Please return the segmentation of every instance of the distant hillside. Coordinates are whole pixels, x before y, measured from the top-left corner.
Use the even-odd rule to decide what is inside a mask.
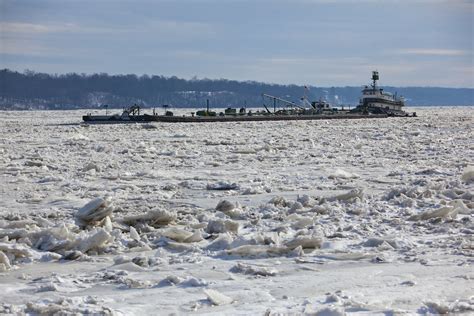
[[[280,85],[249,81],[242,82],[223,79],[216,80],[206,79],[186,80],[175,77],[123,75],[94,74],[90,75],[72,73],[63,75],[53,75],[28,71],[21,73],[4,69],[0,73],[0,109],[71,109],[100,107],[106,105],[119,108],[136,103],[146,107],[158,107],[167,104],[177,107],[203,107],[208,99],[213,107],[262,106],[261,94],[266,93],[296,102],[298,102],[304,93],[304,87],[296,85]],[[410,87],[401,88],[385,87],[386,91],[395,92],[406,97],[408,105],[414,106],[427,105],[473,105],[474,89],[464,88]],[[307,93],[309,100],[325,99],[335,105],[354,105],[358,103],[361,87],[309,87]]]

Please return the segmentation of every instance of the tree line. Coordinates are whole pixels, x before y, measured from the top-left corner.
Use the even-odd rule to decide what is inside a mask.
[[[63,74],[46,74],[27,70],[22,73],[3,68],[0,72],[0,109],[62,109],[91,108],[105,106],[121,108],[135,103],[145,107],[159,107],[166,104],[175,107],[203,107],[208,99],[213,107],[224,107],[261,106],[263,102],[262,93],[274,95],[297,103],[305,93],[310,100],[324,99],[335,105],[357,105],[361,87],[309,87],[309,90],[300,85],[289,85],[273,84],[251,81],[239,81],[223,79],[183,79],[175,76],[169,77],[154,75],[110,75],[105,73],[91,74],[90,75],[73,73]],[[411,105],[473,105],[473,89],[429,88],[398,88],[386,87],[387,91],[396,91],[406,97]]]

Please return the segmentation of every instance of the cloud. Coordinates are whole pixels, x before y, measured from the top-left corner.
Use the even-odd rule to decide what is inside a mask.
[[[0,48],[0,54],[17,55],[42,56],[56,56],[61,55],[62,50],[46,44],[40,41],[36,41],[21,37],[15,36],[4,37],[0,38],[1,43]]]
[[[4,34],[9,33],[36,34],[47,33],[61,32],[70,30],[78,28],[72,24],[55,25],[37,24],[28,23],[12,22],[0,22],[0,28]]]
[[[103,34],[116,32],[115,28],[94,27],[88,26],[84,26],[73,23],[65,23],[47,24],[15,22],[0,22],[0,26],[1,34],[4,37],[8,35],[45,35],[55,33],[98,33]]]
[[[51,24],[12,22],[0,22],[1,38],[11,37],[15,38],[27,36],[31,36],[36,38],[53,34],[69,33],[70,34],[101,34],[109,36],[109,38],[126,35],[135,38],[142,38],[145,29],[155,38],[188,40],[194,38],[206,38],[215,35],[215,31],[210,24],[197,22],[166,20],[150,20],[138,24],[126,25],[128,24],[110,26],[110,27],[86,25],[86,26],[74,23],[61,23]]]
[[[214,31],[210,24],[198,22],[183,21],[165,20],[159,20],[151,23],[150,22],[150,26],[161,31],[166,32],[170,32],[182,34],[195,33],[214,34]]]
[[[406,49],[401,49],[396,52],[399,54],[415,55],[434,56],[462,56],[470,54],[468,53],[470,52],[464,50],[446,49],[425,49],[413,48],[410,48]]]

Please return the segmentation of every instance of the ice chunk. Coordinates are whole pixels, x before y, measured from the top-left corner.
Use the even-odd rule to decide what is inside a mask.
[[[316,201],[313,197],[311,197],[308,195],[305,194],[301,196],[298,195],[297,200],[297,202],[301,203],[302,206],[307,207],[312,207]]]
[[[268,250],[268,246],[256,245],[244,245],[231,249],[227,251],[227,254],[231,255],[244,256],[256,256],[264,254],[266,254]]]
[[[447,314],[451,311],[449,305],[438,302],[429,301],[424,303],[430,310],[431,312],[442,315]]]
[[[37,293],[42,292],[48,292],[52,291],[54,292],[59,290],[58,286],[52,283],[47,283],[49,284],[40,285],[36,290]]]
[[[41,230],[41,231],[30,234],[29,238],[31,238],[33,242],[35,248],[42,250],[53,251],[57,252],[65,249],[69,250],[73,245],[77,237],[75,233],[71,232],[67,225],[64,222],[56,227]]]
[[[158,283],[158,287],[168,286],[173,285],[178,285],[181,281],[182,283],[183,278],[173,275],[169,275]]]
[[[94,162],[90,162],[88,163],[84,166],[82,170],[83,172],[87,172],[91,170],[100,171],[100,167],[95,163]]]
[[[4,242],[0,242],[0,251],[6,255],[11,259],[12,257],[16,259],[21,258],[25,258],[32,257],[36,252],[32,249],[23,244],[13,244]]]
[[[39,260],[39,261],[43,262],[47,262],[55,260],[58,260],[62,258],[62,255],[53,252],[49,252],[43,253],[42,252],[38,254],[42,255],[41,256]]]
[[[269,203],[274,205],[275,206],[287,207],[288,205],[288,203],[284,197],[278,196],[274,196],[269,202]]]
[[[3,251],[0,251],[0,272],[2,272],[10,269],[11,267],[10,261],[8,257],[7,257]]]
[[[101,198],[97,198],[91,201],[85,205],[76,213],[76,217],[80,222],[81,224],[85,225],[94,224],[102,220],[106,217],[111,215],[114,209],[111,203],[110,197],[104,198],[106,199]]]
[[[109,216],[106,216],[104,220],[103,226],[106,231],[110,233],[113,229],[113,225],[111,220]]]
[[[206,280],[189,276],[180,282],[179,285],[183,287],[195,287],[208,286],[209,284]]]
[[[123,286],[130,289],[143,289],[150,288],[152,285],[150,281],[144,280],[138,280],[130,278],[126,278],[120,283],[123,283]]]
[[[201,230],[196,230],[193,234],[185,239],[184,242],[189,243],[199,242],[203,240],[203,236],[202,235],[203,231]]]
[[[77,250],[72,250],[74,251],[69,251],[65,252],[64,256],[63,257],[64,260],[76,260],[81,258],[85,255],[83,253]]]
[[[345,253],[336,253],[332,254],[322,255],[319,257],[334,260],[341,261],[348,260],[358,260],[369,259],[373,258],[373,254],[364,253],[352,252],[349,252]]]
[[[450,205],[439,208],[435,210],[429,210],[417,215],[414,215],[409,218],[409,220],[428,220],[434,218],[455,218],[459,212],[460,213],[466,214],[466,212],[470,212],[461,200],[455,200],[450,203]]]
[[[118,264],[117,264],[107,269],[114,270],[121,272],[127,271],[130,272],[143,272],[147,270],[138,265],[132,262],[126,262]]]
[[[174,285],[182,287],[195,287],[208,286],[209,284],[206,280],[189,276],[185,278],[180,277],[175,275],[169,275],[164,279],[159,282],[157,286],[160,287]]]
[[[328,214],[330,210],[329,209],[328,207],[320,205],[317,205],[315,206],[308,211],[314,213],[319,214]]]
[[[325,307],[319,310],[314,313],[315,316],[345,316],[346,314],[343,308],[339,307],[329,306],[331,307]]]
[[[428,168],[415,173],[417,175],[445,175],[446,173],[442,171],[435,168]]]
[[[133,263],[141,267],[147,267],[149,266],[149,262],[148,257],[141,255],[135,257],[130,261]]]
[[[357,188],[359,189],[354,189],[348,192],[342,194],[327,198],[328,201],[346,201],[351,202],[358,198],[361,199],[363,198],[363,189]]]
[[[206,247],[207,250],[216,251],[226,249],[228,249],[233,241],[233,239],[227,232],[226,234],[222,234],[212,242]]]
[[[64,178],[57,176],[58,177],[52,176],[45,176],[47,177],[43,177],[38,180],[38,183],[45,183],[56,182],[60,182],[64,180]]]
[[[227,200],[223,200],[219,202],[216,207],[216,210],[220,211],[224,213],[231,211],[234,209],[235,209],[235,205],[231,202]]]
[[[23,238],[27,236],[29,232],[25,229],[0,229],[0,239],[7,237],[10,240]]]
[[[11,268],[5,265],[7,264],[1,263],[0,263],[0,273],[8,271],[8,270]]]
[[[38,221],[31,219],[25,219],[23,220],[14,220],[8,221],[0,220],[0,228],[10,229],[29,228],[36,226],[34,225],[41,226],[42,226],[39,219]],[[41,220],[45,220],[43,219],[41,218]]]
[[[53,300],[46,298],[41,298],[37,303],[30,302],[26,303],[25,309],[22,311],[18,310],[15,314],[42,315],[114,315],[118,313],[102,304],[97,304],[97,299],[90,296],[74,299],[62,297],[56,298]]]
[[[103,246],[107,243],[111,241],[113,238],[106,230],[102,228],[99,228],[94,231],[93,231],[89,234],[83,239],[78,241],[77,248],[79,250],[84,253],[92,249],[97,249]]]
[[[464,182],[468,183],[474,182],[474,166],[469,166],[464,169],[461,179]]]
[[[335,171],[328,176],[328,178],[333,179],[338,179],[336,178],[345,179],[352,179],[359,178],[359,175],[340,169],[336,169]]]
[[[205,289],[204,292],[206,295],[209,301],[214,305],[225,305],[233,303],[233,299],[215,290],[211,289]]]
[[[303,208],[303,204],[297,201],[295,202],[291,205],[291,206],[289,210],[289,213],[295,213],[300,212]]]
[[[275,276],[278,272],[276,269],[268,267],[260,267],[248,265],[242,263],[238,263],[238,264],[231,268],[230,271],[236,273],[241,273],[250,275],[269,276]]]
[[[170,239],[174,240],[178,242],[183,242],[192,236],[193,236],[193,233],[177,228],[173,227],[162,231],[161,234],[166,237]]]
[[[229,220],[215,219],[217,220],[210,220],[206,229],[207,233],[223,233],[228,232],[237,233],[239,228],[239,224],[237,222]]]
[[[298,217],[300,218],[296,218],[294,222],[291,225],[292,228],[296,230],[302,229],[309,226],[313,225],[314,223],[313,219],[309,217]]]
[[[221,212],[233,219],[240,219],[243,217],[243,213],[242,209],[241,209],[231,202],[227,200],[222,200],[217,204],[216,209],[216,210]]]
[[[168,211],[162,210],[152,210],[147,213],[142,215],[138,215],[130,216],[126,217],[121,220],[125,224],[133,226],[140,222],[144,222],[151,226],[156,227],[165,226],[172,222],[176,219],[176,214]]]
[[[298,248],[296,247],[300,246],[304,249],[313,249],[320,248],[322,243],[322,239],[321,237],[309,236],[299,236],[289,241],[285,244],[288,248],[293,249]]]
[[[293,249],[286,247],[282,247],[262,245],[243,245],[238,247],[227,250],[227,254],[245,257],[246,256],[257,256],[276,255],[280,255],[289,254]]]
[[[132,240],[140,241],[140,236],[137,231],[133,226],[130,226],[130,238],[134,239]]]
[[[368,238],[362,245],[365,247],[377,247],[381,246],[385,243],[387,243],[391,247],[394,249],[400,248],[396,240],[392,239],[382,238],[374,237],[370,237],[372,238]]]
[[[223,181],[219,181],[219,182],[207,184],[206,189],[209,190],[238,190],[239,188],[239,186],[235,183],[230,183]]]

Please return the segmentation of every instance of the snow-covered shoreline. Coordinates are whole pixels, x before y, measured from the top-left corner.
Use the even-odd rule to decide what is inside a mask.
[[[85,111],[0,112],[0,190],[0,313],[52,313],[56,312],[122,314],[177,314],[350,313],[413,313],[470,312],[474,310],[472,259],[474,226],[473,221],[474,109],[470,107],[416,108],[419,117],[361,120],[179,124],[74,125]]]

